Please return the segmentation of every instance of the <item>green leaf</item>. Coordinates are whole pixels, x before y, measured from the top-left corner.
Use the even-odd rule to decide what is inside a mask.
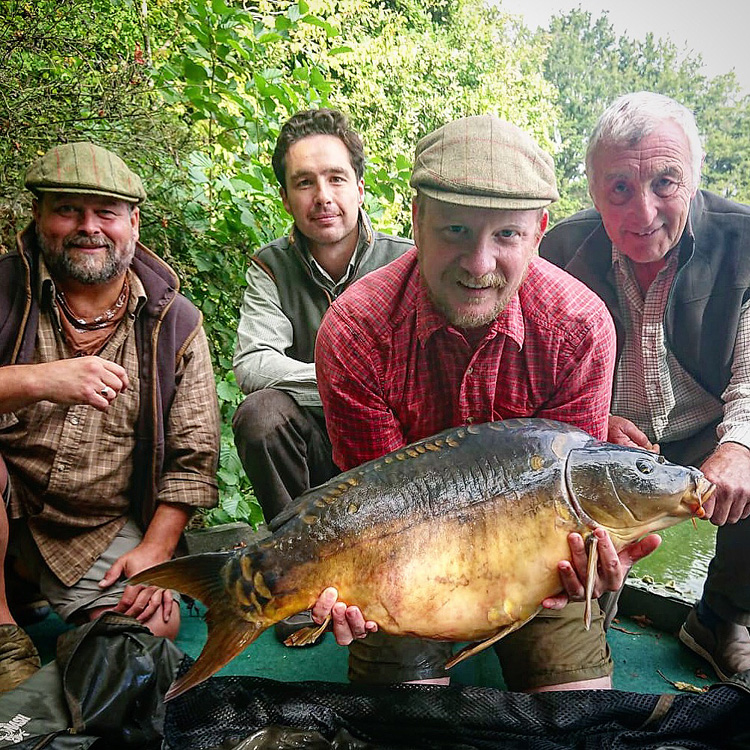
[[[187,59],[184,62],[184,73],[187,80],[194,82],[202,82],[208,80],[208,75],[203,66],[197,64],[191,60]]]

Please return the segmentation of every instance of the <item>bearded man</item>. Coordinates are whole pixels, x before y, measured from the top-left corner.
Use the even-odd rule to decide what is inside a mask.
[[[528,135],[512,124],[487,115],[464,118],[445,125],[418,142],[411,181],[415,248],[357,282],[333,303],[319,330],[315,358],[320,391],[336,465],[346,470],[448,428],[510,418],[539,417],[570,423],[603,440],[606,436],[615,349],[615,328],[603,302],[579,281],[537,256],[548,221],[547,206],[558,198],[552,158]],[[580,534],[569,537],[572,558],[557,565],[565,593],[543,601],[545,610],[525,626],[495,644],[507,686],[517,692],[610,688],[612,666],[599,605],[590,631],[583,627],[583,606],[586,557]],[[414,681],[446,684],[451,644],[395,637],[377,631],[377,623],[364,621],[361,611],[338,601],[335,588],[325,590],[312,611],[316,623],[331,613],[337,643],[350,646],[349,675],[352,681],[389,683]],[[654,549],[660,539],[652,534],[617,555],[607,535],[599,531],[602,556],[594,594],[618,589],[630,564]]]
[[[29,168],[25,185],[34,194],[32,223],[18,236],[17,251],[0,258],[0,494],[0,558],[10,549],[24,564],[30,578],[62,619],[80,625],[111,609],[138,619],[156,635],[175,638],[180,624],[179,604],[171,592],[153,587],[125,586],[125,578],[172,557],[189,518],[196,507],[212,507],[218,499],[215,478],[219,441],[219,420],[214,378],[200,312],[178,292],[179,280],[167,265],[139,242],[140,205],[146,196],[140,178],[115,154],[90,142],[56,146]],[[4,579],[0,574],[0,691],[13,688],[38,668],[38,656],[29,638],[15,623],[6,602]]]

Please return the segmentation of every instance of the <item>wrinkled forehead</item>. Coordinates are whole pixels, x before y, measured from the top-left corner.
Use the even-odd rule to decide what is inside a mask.
[[[681,127],[672,121],[664,121],[651,128],[647,132],[625,137],[604,137],[598,142],[591,155],[592,177],[597,181],[616,179],[620,177],[632,178],[638,176],[648,179],[661,174],[679,177],[690,176],[692,169],[692,156],[688,139]]]

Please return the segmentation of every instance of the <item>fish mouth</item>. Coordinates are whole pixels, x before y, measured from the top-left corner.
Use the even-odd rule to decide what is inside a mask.
[[[688,503],[693,515],[698,518],[704,518],[706,514],[703,506],[708,499],[713,495],[716,490],[716,485],[709,481],[702,473],[697,480],[695,491],[690,493],[691,497]]]

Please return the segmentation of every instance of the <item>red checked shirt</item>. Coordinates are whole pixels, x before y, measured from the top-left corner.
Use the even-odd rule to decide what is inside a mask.
[[[605,440],[615,356],[615,329],[603,301],[573,277],[537,256],[531,261],[527,277],[517,293],[475,346],[469,343],[460,330],[452,327],[430,302],[418,273],[416,248],[390,264],[371,273],[350,287],[329,309],[319,330],[315,358],[318,383],[337,465],[343,471],[449,427],[517,417],[541,417],[569,423]]]

